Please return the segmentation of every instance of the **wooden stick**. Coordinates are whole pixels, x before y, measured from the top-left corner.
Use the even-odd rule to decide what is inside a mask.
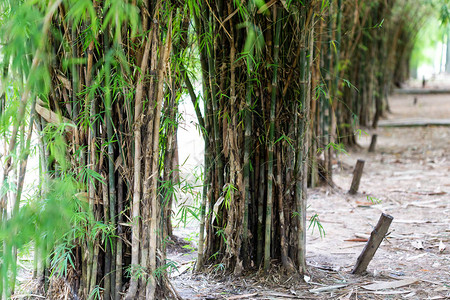
[[[352,269],[352,274],[360,274],[366,271],[367,267],[377,250],[384,238],[389,228],[389,227],[393,220],[392,216],[382,213],[382,214],[377,224],[372,232],[370,237],[367,243],[359,257],[358,256],[357,262],[353,270]]]
[[[371,143],[369,147],[368,152],[374,152],[375,150],[376,145],[377,141],[377,134],[373,134],[372,137]]]
[[[357,193],[359,187],[360,181],[363,171],[365,161],[360,159],[358,159],[353,174],[353,178],[351,186],[349,192],[349,194],[353,194],[352,195]]]

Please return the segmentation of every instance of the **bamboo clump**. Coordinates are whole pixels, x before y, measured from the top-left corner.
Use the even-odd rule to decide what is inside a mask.
[[[267,272],[275,261],[291,274],[306,272],[307,187],[322,184],[333,186],[332,165],[342,148],[356,145],[355,133],[362,127],[378,127],[378,121],[389,109],[387,96],[394,83],[404,81],[409,75],[409,63],[417,31],[427,15],[418,5],[405,1],[271,1],[259,7],[252,1],[110,1],[74,0],[42,2],[24,1],[22,6],[8,0],[0,5],[7,16],[0,24],[2,35],[2,83],[14,82],[17,87],[14,103],[9,103],[11,96],[2,87],[1,104],[2,121],[11,119],[11,126],[1,131],[4,140],[1,206],[1,231],[22,235],[16,224],[28,216],[34,233],[36,277],[42,277],[48,298],[57,290],[57,278],[64,278],[73,295],[80,298],[104,297],[110,299],[158,299],[172,294],[177,297],[167,278],[166,244],[171,234],[172,201],[175,187],[179,182],[177,148],[178,103],[182,94],[188,95],[194,107],[205,146],[203,191],[198,210],[200,225],[197,271],[204,271],[206,266],[214,265],[237,275],[260,268]],[[39,135],[40,185],[36,198],[37,207],[23,205],[23,187],[33,130]],[[17,273],[16,262],[21,239],[4,238],[0,246],[5,263],[0,266],[2,299],[9,297],[16,283],[7,279],[8,272]],[[25,35],[11,34],[19,18],[27,18]],[[55,219],[51,226],[29,216],[53,214]],[[186,59],[186,49],[198,58],[198,79],[192,71],[197,62]],[[202,81],[201,94],[194,89],[195,81]],[[13,209],[8,209],[8,195],[14,198]],[[17,191],[8,188],[17,181]]]

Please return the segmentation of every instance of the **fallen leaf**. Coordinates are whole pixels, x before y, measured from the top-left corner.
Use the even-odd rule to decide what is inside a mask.
[[[266,292],[262,295],[265,297],[267,297],[263,299],[265,299],[268,297],[273,298],[271,297],[275,297],[285,299],[299,299],[299,297],[295,295],[291,295],[282,293],[272,292]]]
[[[397,223],[414,224],[420,224],[433,223],[437,223],[436,221],[422,220],[406,220],[398,219],[394,219],[393,222]]]
[[[422,257],[427,255],[427,253],[423,253],[415,256],[407,257],[406,259],[407,261],[411,261],[416,260]]]
[[[430,195],[428,196],[435,195],[444,195],[447,193],[442,191],[435,192],[431,192],[423,191],[421,192],[413,192],[413,194],[424,195]]]
[[[419,250],[423,250],[424,248],[423,244],[421,240],[414,240],[416,241],[412,241],[411,244],[414,248]]]
[[[228,300],[234,300],[248,298],[252,297],[257,296],[258,293],[253,293],[251,294],[238,295],[229,297],[225,298]]]
[[[410,291],[397,291],[393,290],[391,291],[377,291],[373,292],[374,294],[383,295],[389,295],[402,294],[406,294],[412,292]]]
[[[366,238],[353,238],[351,239],[347,239],[343,241],[354,242],[366,242],[369,240]]]
[[[446,248],[445,244],[441,241],[443,240],[440,240],[439,245],[439,252],[441,252],[442,253]]]
[[[309,292],[313,293],[317,293],[331,291],[333,290],[342,288],[347,286],[349,284],[340,284],[342,285],[337,285],[321,287],[321,288],[310,289]]]
[[[337,299],[342,300],[350,300],[353,293],[353,290],[352,290],[346,295],[344,295]]]
[[[376,291],[386,289],[392,289],[405,286],[416,283],[419,280],[415,278],[409,278],[401,280],[384,282],[379,282],[368,285],[361,287],[367,290]]]
[[[406,295],[401,296],[404,298],[409,298],[414,296],[417,294],[414,292],[412,292]]]
[[[179,267],[170,274],[170,277],[173,278],[177,277],[181,275],[191,268],[192,268],[192,263],[188,264],[186,264]]]
[[[356,201],[356,203],[358,206],[359,207],[365,207],[374,205],[376,203],[364,201]]]

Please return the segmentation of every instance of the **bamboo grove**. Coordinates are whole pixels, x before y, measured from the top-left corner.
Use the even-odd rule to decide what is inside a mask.
[[[265,1],[58,0],[42,1],[8,0],[1,3],[1,106],[2,162],[0,290],[4,300],[14,292],[18,256],[23,249],[34,249],[34,277],[42,280],[42,294],[50,298],[65,294],[74,299],[160,299],[179,296],[168,280],[167,271],[176,266],[166,259],[166,245],[170,240],[174,186],[179,185],[177,127],[179,118],[178,105],[183,97],[192,100],[205,144],[203,195],[198,211],[200,223],[197,271],[206,271],[209,266],[239,275],[258,270],[268,271],[274,263],[282,265],[286,272],[302,274],[306,269],[307,187],[322,184],[332,185],[332,161],[347,146],[356,145],[355,132],[361,127],[375,126],[388,109],[387,96],[393,86],[408,78],[410,57],[418,29],[429,13],[420,6],[404,0],[380,1]],[[22,192],[29,155],[36,154],[39,163],[34,192],[26,200]],[[196,95],[194,82],[201,82],[202,91]]]

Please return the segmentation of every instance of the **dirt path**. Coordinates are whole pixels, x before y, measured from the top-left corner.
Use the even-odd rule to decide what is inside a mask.
[[[185,299],[234,299],[228,297],[248,295],[247,299],[351,299],[450,299],[450,127],[408,127],[398,128],[385,127],[377,129],[378,141],[375,153],[367,153],[371,132],[362,135],[358,143],[363,147],[338,156],[336,161],[333,180],[337,187],[323,187],[309,190],[309,205],[308,216],[318,214],[326,236],[321,238],[317,229],[308,231],[307,261],[311,269],[306,283],[294,278],[283,278],[274,272],[267,276],[248,278],[231,278],[218,281],[209,276],[195,276],[187,272],[172,279],[173,283]],[[422,96],[400,95],[390,99],[392,113],[388,119],[429,118],[450,118],[450,95],[432,95]],[[387,241],[383,242],[368,268],[368,275],[355,276],[350,273],[365,243],[351,240],[368,236],[377,222],[382,212],[392,215],[394,218]],[[352,178],[352,171],[357,159],[365,159],[365,167],[358,194],[353,196],[347,194]],[[417,283],[397,288],[369,291],[361,287],[378,281],[393,282],[411,278]],[[193,258],[192,254],[176,256],[186,262]],[[325,288],[315,293],[309,290]],[[418,98],[417,105],[413,103],[414,97]],[[439,245],[447,246],[440,252]]]
[[[369,235],[382,212],[392,215],[394,219],[388,241],[383,243],[368,268],[369,274],[366,278],[358,278],[358,281],[391,281],[395,278],[417,278],[419,282],[410,286],[396,289],[391,292],[404,294],[385,296],[390,299],[450,299],[450,293],[450,194],[450,127],[419,127],[391,128],[377,129],[378,141],[375,153],[367,153],[371,132],[361,137],[359,142],[363,149],[352,151],[347,155],[340,155],[333,178],[338,189],[323,188],[311,190],[309,196],[310,214],[318,212],[327,236],[322,239],[316,235],[309,236],[308,258],[311,265],[326,265],[345,273],[350,272],[365,243],[345,241]],[[414,105],[414,96],[403,95],[391,98],[391,113],[389,119],[404,120],[414,118],[450,118],[450,95],[440,95],[418,96],[418,104]],[[346,193],[352,180],[352,171],[357,159],[365,160],[365,167],[358,194],[352,197]],[[448,248],[441,252],[438,247],[441,242]],[[363,291],[357,284],[351,289]]]

